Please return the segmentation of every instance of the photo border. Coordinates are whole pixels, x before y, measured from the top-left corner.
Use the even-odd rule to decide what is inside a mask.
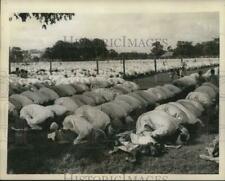
[[[199,180],[203,179],[208,180],[216,179],[217,180],[225,180],[225,148],[225,135],[225,111],[220,111],[225,109],[225,93],[224,89],[225,85],[225,65],[224,61],[225,53],[225,7],[225,1],[216,0],[212,1],[207,0],[199,1],[189,0],[191,1],[178,1],[174,0],[162,1],[140,1],[128,0],[116,1],[118,0],[104,1],[97,0],[91,1],[83,1],[79,0],[75,1],[67,0],[62,1],[56,0],[29,0],[1,0],[1,46],[0,69],[1,75],[0,80],[0,89],[2,90],[0,96],[0,179],[24,179],[22,180],[39,179],[56,180],[60,179],[71,180],[71,178],[75,180],[83,179],[87,179],[92,175],[92,179],[109,180],[128,180],[126,179],[134,180],[138,179],[145,180],[188,180],[192,179]],[[9,15],[13,12],[49,12],[47,11],[56,12],[75,12],[76,14],[93,12],[91,13],[171,13],[198,12],[219,12],[220,20],[220,98],[219,126],[220,153],[219,174],[134,174],[73,174],[72,176],[67,174],[7,174],[7,138],[8,116],[8,72],[9,42]]]

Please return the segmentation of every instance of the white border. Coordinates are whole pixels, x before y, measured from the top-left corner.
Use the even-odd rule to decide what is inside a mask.
[[[159,12],[164,13],[173,12],[171,13],[192,12],[220,12],[220,39],[221,43],[220,52],[220,70],[221,76],[225,76],[225,66],[224,62],[225,52],[225,42],[224,44],[225,33],[224,29],[225,25],[225,1],[213,0],[215,1],[190,1],[169,1],[136,1],[132,0],[128,1],[119,1],[115,0],[107,1],[78,1],[66,0],[62,1],[56,0],[18,0],[20,1],[12,0],[1,0],[1,47],[0,72],[8,73],[8,58],[9,36],[8,14],[14,12],[57,12],[59,11],[64,12],[87,13],[91,11],[99,13],[154,13]],[[225,180],[225,162],[224,157],[225,147],[224,142],[225,138],[224,130],[225,132],[225,108],[224,106],[225,98],[220,98],[220,163],[219,174],[207,175],[209,174],[190,174],[186,175],[182,174],[167,174],[135,175],[113,175],[85,174],[73,175],[72,179],[88,179],[84,176],[90,176],[94,179],[131,179],[130,176],[134,179],[159,180],[188,180],[193,179],[198,180],[205,179],[209,180],[214,179],[221,180]],[[7,155],[7,119],[8,105],[7,97],[4,97],[0,99],[0,129],[1,127],[0,136],[0,179],[21,179],[25,180],[36,179],[55,179],[53,180],[64,179],[64,174],[36,174],[34,175],[26,174],[6,175]],[[220,85],[220,95],[225,95],[223,82],[221,80]],[[4,83],[3,88],[8,96],[8,85]],[[66,179],[71,179],[71,177],[66,174]]]

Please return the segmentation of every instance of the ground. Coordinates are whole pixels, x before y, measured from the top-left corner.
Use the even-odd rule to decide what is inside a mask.
[[[122,152],[118,152],[111,155],[107,153],[110,151],[110,147],[105,144],[95,145],[81,145],[76,147],[69,145],[61,145],[49,144],[41,142],[41,143],[36,142],[37,144],[33,150],[27,149],[10,149],[8,156],[8,173],[55,173],[61,174],[66,173],[94,173],[98,174],[103,173],[125,173],[174,174],[214,174],[218,173],[218,164],[209,161],[201,160],[199,157],[200,154],[205,153],[205,148],[213,139],[216,133],[213,121],[218,121],[216,120],[211,120],[212,123],[208,124],[202,129],[197,131],[197,133],[192,139],[189,144],[184,146],[179,149],[168,149],[166,153],[158,157],[142,156],[138,162],[134,164],[126,161],[125,158],[127,154]],[[170,82],[168,73],[164,73],[157,76],[160,82],[155,82],[155,77],[148,77],[133,80],[143,88],[149,87]],[[203,122],[207,122],[208,118],[204,116],[201,118]]]
[[[83,146],[84,147],[71,148],[71,146],[66,146],[55,149],[41,149],[36,153],[25,154],[25,152],[18,153],[14,155],[15,160],[11,162],[9,172],[14,173],[62,173],[94,173],[98,174],[103,173],[131,173],[174,174],[214,174],[218,173],[218,165],[212,162],[199,159],[199,154],[204,153],[205,151],[205,146],[214,138],[214,134],[206,135],[208,134],[203,134],[194,141],[187,145],[179,149],[170,149],[163,155],[159,157],[152,157],[142,156],[138,163],[133,164],[126,161],[125,158],[128,154],[120,152],[111,155],[107,154],[109,150],[101,146],[96,147],[92,146],[88,148]],[[20,159],[17,157],[21,155]]]

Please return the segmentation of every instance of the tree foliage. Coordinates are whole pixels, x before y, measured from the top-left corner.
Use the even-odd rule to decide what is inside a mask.
[[[212,39],[214,40],[198,43],[197,42],[194,46],[192,42],[184,41],[178,41],[175,49],[173,49],[174,55],[174,57],[206,57],[215,56],[219,56],[219,38]]]
[[[177,44],[177,46],[174,51],[174,55],[181,56],[181,57],[185,57],[189,55],[193,54],[194,50],[194,45],[193,47],[192,42],[184,41],[178,41]]]
[[[67,61],[70,60],[91,60],[95,58],[106,58],[108,54],[108,49],[107,51],[106,45],[104,41],[100,39],[96,39],[92,40],[85,38],[83,38],[76,42],[57,41],[53,46],[46,49],[43,56],[45,58],[59,59]]]
[[[12,62],[20,62],[24,59],[24,55],[22,49],[19,47],[11,47],[13,48],[9,49],[9,60]]]
[[[119,57],[119,53],[117,53],[114,49],[110,49],[109,51],[108,49],[108,56],[106,56],[110,59],[117,59]]]
[[[147,53],[129,52],[125,52],[119,53],[117,52],[113,49],[108,50],[106,44],[103,40],[99,39],[95,39],[91,40],[86,38],[83,38],[76,42],[57,41],[52,47],[48,47],[45,51],[43,55],[43,58],[59,59],[63,61],[79,61],[86,60],[86,61],[95,59],[96,58],[100,58],[101,60],[110,59],[146,59],[150,57]]]
[[[135,52],[124,52],[120,53],[118,57],[120,58],[118,59],[145,59],[149,58],[149,55],[147,53]]]
[[[155,41],[157,42],[152,43],[152,49],[151,50],[152,54],[155,58],[159,58],[160,56],[164,54],[165,51],[163,50],[163,46],[159,41]]]
[[[173,52],[172,58],[183,58],[200,57],[215,56],[219,56],[219,39],[215,39],[211,41],[204,42],[195,44],[194,46],[192,42],[184,41],[178,41],[176,46],[174,49],[170,46],[164,51],[163,46],[159,41],[153,43],[152,46],[151,53],[129,52],[123,52],[119,53],[112,49],[108,50],[106,44],[103,40],[99,39],[95,39],[91,40],[86,38],[83,38],[78,41],[74,42],[59,41],[54,44],[53,47],[50,47],[45,50],[44,57],[45,58],[59,59],[67,61],[86,60],[93,60],[94,58],[109,59],[134,59],[163,58],[162,55],[166,52]]]
[[[63,20],[67,21],[68,20],[72,20],[72,17],[76,14],[74,13],[14,13],[12,17],[9,18],[10,21],[14,20],[13,19],[14,16],[16,20],[21,20],[19,21],[26,22],[28,18],[29,19],[33,18],[40,22],[42,24],[42,28],[45,29],[47,29],[47,26],[50,25],[54,24],[59,21]]]

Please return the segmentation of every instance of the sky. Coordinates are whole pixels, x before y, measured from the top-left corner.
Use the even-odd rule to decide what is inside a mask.
[[[170,45],[174,48],[177,41],[192,41],[193,43],[211,40],[214,38],[219,37],[219,14],[210,12],[212,13],[173,13],[123,14],[92,13],[86,14],[76,14],[71,21],[61,21],[51,26],[47,26],[46,30],[42,28],[41,24],[37,20],[31,19],[24,23],[14,19],[9,23],[10,27],[10,46],[18,46],[25,50],[30,49],[40,49],[42,50],[53,45],[58,40],[74,41],[84,37],[92,39],[97,38],[105,39],[108,49],[114,49],[119,52],[128,51],[145,52],[149,53],[151,48],[151,43],[156,40],[159,40],[163,44],[165,48]]]

